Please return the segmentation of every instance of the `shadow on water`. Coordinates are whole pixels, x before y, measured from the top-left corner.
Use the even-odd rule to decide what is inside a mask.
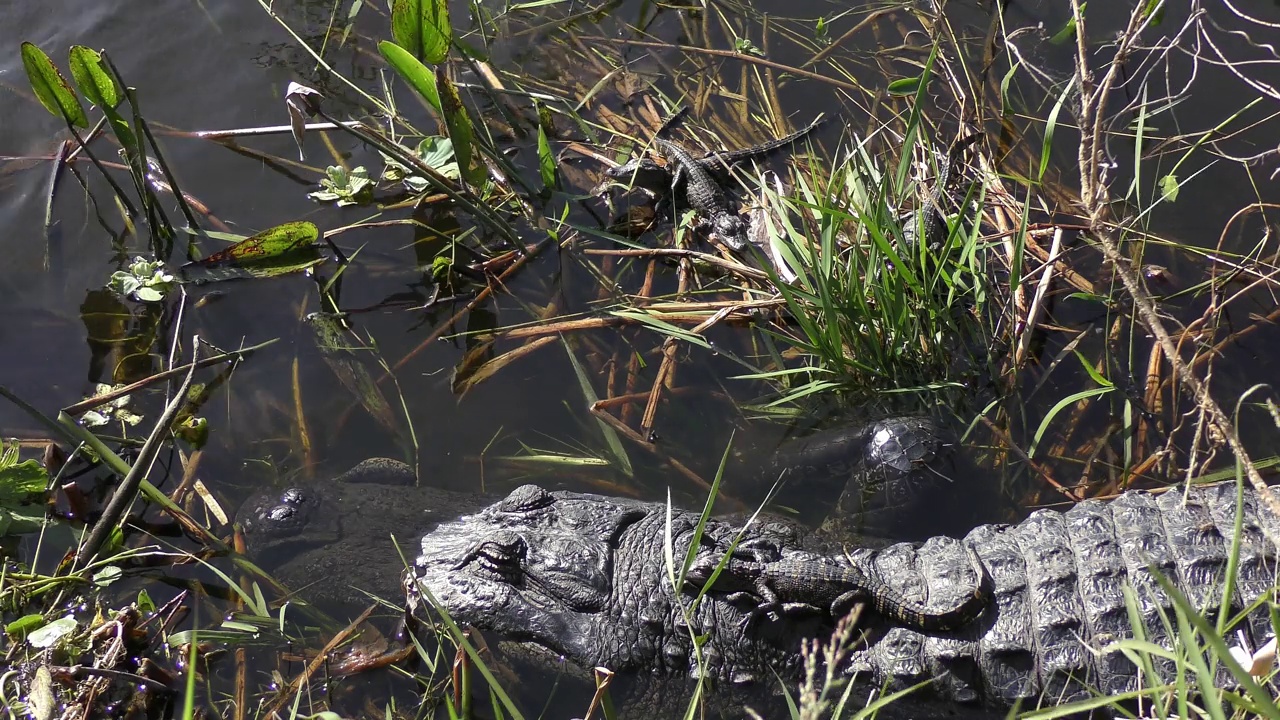
[[[434,490],[500,495],[523,482],[661,500],[698,508],[704,491],[689,475],[710,478],[731,438],[740,464],[760,463],[775,447],[853,415],[943,409],[977,466],[963,471],[969,506],[939,505],[906,534],[916,537],[1024,514],[1029,507],[1123,489],[1136,465],[1143,480],[1207,474],[1225,465],[1204,463],[1205,435],[1169,375],[1148,373],[1161,364],[1089,243],[1072,229],[1063,252],[1091,285],[1057,291],[1048,301],[1052,316],[1016,368],[998,358],[960,383],[900,397],[867,392],[853,401],[809,398],[776,415],[777,386],[741,378],[789,352],[784,334],[748,313],[703,332],[708,344],[676,343],[636,321],[486,342],[496,330],[551,320],[613,317],[645,288],[653,301],[731,298],[736,280],[687,282],[671,263],[581,253],[618,246],[582,232],[574,243],[549,243],[472,312],[457,313],[507,265],[486,266],[448,287],[435,280],[446,238],[475,234],[478,260],[491,261],[510,248],[437,204],[399,211],[420,223],[361,227],[332,238],[354,262],[341,271],[340,298],[358,341],[368,341],[395,372],[395,383],[379,382],[394,416],[389,423],[366,411],[304,317],[326,308],[322,285],[337,274],[331,263],[315,274],[188,287],[185,303],[139,304],[104,289],[112,273],[148,250],[111,207],[106,185],[81,163],[89,194],[65,176],[44,228],[50,161],[66,131],[31,98],[17,46],[33,40],[60,63],[73,43],[106,50],[134,88],[182,186],[226,231],[247,235],[281,223],[306,219],[329,232],[374,217],[371,206],[339,208],[308,199],[328,163],[381,168],[379,154],[346,134],[308,135],[304,163],[288,133],[241,140],[236,150],[181,135],[190,131],[285,124],[284,87],[295,79],[325,92],[331,115],[361,117],[368,109],[355,91],[322,70],[265,10],[251,3],[93,5],[62,1],[10,7],[0,31],[0,128],[0,250],[7,260],[0,272],[0,376],[3,384],[49,417],[106,385],[134,382],[164,370],[175,326],[224,350],[280,339],[231,371],[207,375],[209,443],[197,453],[162,452],[150,479],[166,491],[197,477],[228,511],[262,486],[322,482],[370,456],[401,457],[417,466],[419,483]],[[857,142],[888,158],[909,110],[888,82],[917,76],[929,53],[929,26],[956,51],[925,103],[937,111],[935,147],[954,135],[955,86],[976,81],[987,103],[1011,105],[986,128],[1005,177],[1027,178],[1037,170],[1045,117],[1072,77],[1075,43],[1047,41],[1070,17],[1063,3],[1007,3],[1005,25],[1028,29],[994,58],[986,55],[993,17],[975,8],[949,8],[946,30],[907,11],[857,10],[818,1],[720,6],[689,14],[634,1],[587,9],[558,5],[517,10],[454,5],[454,25],[488,14],[466,37],[518,91],[493,101],[470,64],[454,68],[471,102],[530,182],[538,178],[537,124],[528,96],[564,97],[589,124],[576,124],[563,112],[551,122],[566,197],[532,199],[597,234],[612,223],[608,209],[588,194],[603,166],[580,149],[618,160],[623,134],[645,143],[666,93],[693,106],[690,136],[740,148],[771,136],[766,121],[784,115],[797,128],[820,113],[837,119],[817,132],[812,162],[841,162]],[[1105,149],[1119,219],[1134,222],[1133,261],[1146,269],[1162,311],[1181,329],[1214,312],[1213,328],[1183,340],[1211,348],[1214,392],[1229,407],[1254,384],[1271,381],[1263,363],[1278,350],[1266,212],[1240,209],[1272,200],[1274,156],[1249,171],[1192,151],[1210,138],[1223,156],[1246,156],[1271,146],[1275,93],[1252,89],[1238,72],[1198,65],[1157,47],[1139,78],[1165,72],[1191,88],[1153,118],[1127,107]],[[289,585],[356,585],[395,602],[399,587],[388,532],[413,551],[418,488],[376,492],[364,486],[339,503],[348,530],[336,531],[342,546],[300,547]],[[388,79],[375,42],[388,36],[383,8],[365,7],[347,39],[331,34],[324,55],[336,72],[374,95]],[[658,447],[651,454],[622,439],[632,473],[622,472],[582,381],[601,397],[632,399],[608,410],[639,429],[648,393],[669,354],[680,369],[641,439]],[[1051,141],[1052,164],[1029,220],[1073,226],[1076,136],[1064,117]],[[226,587],[219,575],[199,565],[157,572],[140,561],[109,592],[123,603],[144,589],[159,606],[201,586]],[[326,688],[352,714],[381,707],[389,695],[414,708],[420,683],[383,669]],[[312,3],[276,4],[283,23],[317,46],[349,8]],[[2,434],[42,441],[49,432],[16,406],[0,403]],[[18,559],[50,573],[75,540],[65,536],[34,555],[25,543]],[[208,700],[222,703],[236,682],[230,662],[210,664]],[[105,470],[81,470],[75,479],[91,508],[110,491]],[[1093,37],[1111,37],[1128,18],[1103,5],[1090,9]],[[131,400],[148,428],[168,398],[156,386]],[[472,385],[464,384],[483,363],[526,344],[530,351]],[[346,618],[352,605],[346,592],[312,594],[320,609]],[[148,529],[164,544],[199,549],[170,520]],[[1267,448],[1273,424],[1241,421],[1245,444]],[[228,613],[230,592],[216,593],[186,625]],[[399,85],[400,110],[425,126],[428,116]],[[1182,183],[1179,200],[1156,204],[1166,175]],[[813,516],[812,497],[783,497],[778,506]],[[1116,388],[1097,403],[1082,395],[1100,376]],[[102,432],[142,440],[146,433],[114,420]],[[1136,101],[1137,80],[1114,93],[1116,109]],[[525,221],[519,240],[532,246],[549,234]],[[278,665],[266,656],[249,659],[249,669],[264,676]],[[308,617],[293,639],[317,646]],[[1150,433],[1136,438],[1134,416],[1151,417]],[[563,454],[551,466],[517,456]],[[1164,28],[1192,21],[1170,8]],[[385,367],[360,360],[370,378],[382,378]],[[179,247],[167,261],[175,267],[189,259]],[[1099,63],[1111,54],[1101,43],[1091,49]],[[752,498],[729,482],[729,499]],[[1015,355],[1013,342],[990,354]],[[1201,137],[1220,123],[1232,131]],[[950,510],[945,529],[930,523]]]

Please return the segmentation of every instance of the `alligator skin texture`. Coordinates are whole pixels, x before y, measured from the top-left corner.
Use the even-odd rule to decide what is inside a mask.
[[[1127,492],[1111,502],[1084,501],[1064,513],[1040,510],[1016,526],[981,525],[963,539],[977,554],[993,580],[995,606],[969,627],[932,637],[902,628],[885,628],[871,646],[856,653],[853,666],[900,688],[933,678],[935,692],[952,701],[1007,706],[1021,701],[1023,709],[1091,697],[1090,688],[1107,695],[1140,688],[1136,667],[1119,652],[1101,652],[1111,640],[1132,636],[1123,587],[1133,587],[1148,640],[1167,646],[1170,641],[1160,614],[1173,619],[1172,604],[1153,576],[1151,568],[1167,576],[1203,612],[1217,612],[1235,519],[1236,489],[1232,483],[1192,489],[1185,506],[1181,492]],[[927,592],[927,608],[943,608],[970,591],[972,584],[960,543],[946,538],[933,538],[916,548],[903,543],[874,553],[873,563],[884,581],[906,596],[922,600]],[[1280,533],[1280,523],[1246,489],[1238,580],[1231,606],[1234,614],[1275,586],[1276,552],[1262,533],[1263,526]],[[1270,631],[1264,608],[1249,618],[1243,631],[1256,649]],[[1169,680],[1171,667],[1156,666]]]

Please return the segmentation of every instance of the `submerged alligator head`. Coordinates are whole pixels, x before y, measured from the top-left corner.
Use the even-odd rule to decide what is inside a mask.
[[[309,601],[331,606],[368,605],[370,594],[392,600],[402,593],[397,579],[405,568],[401,557],[411,558],[417,538],[441,524],[490,504],[495,498],[416,486],[416,474],[407,464],[386,458],[373,458],[362,462],[334,479],[293,484],[285,489],[259,492],[246,500],[237,512],[236,520],[243,528],[250,556],[290,589],[301,592]],[[392,536],[405,551],[398,553]]]

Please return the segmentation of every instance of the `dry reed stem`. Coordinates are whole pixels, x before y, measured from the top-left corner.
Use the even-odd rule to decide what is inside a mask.
[[[1048,291],[1053,281],[1056,266],[1061,250],[1063,230],[1059,228],[1054,232],[1051,246],[1047,260],[1042,264],[1041,277],[1030,305],[1026,313],[1024,322],[1016,332],[1018,339],[1013,361],[1014,367],[1021,367],[1026,358],[1032,335],[1043,311]]]

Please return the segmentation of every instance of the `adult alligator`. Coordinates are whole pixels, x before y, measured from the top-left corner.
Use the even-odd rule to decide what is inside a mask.
[[[1219,605],[1236,519],[1237,491],[1230,483],[1165,494],[1131,491],[1110,502],[1085,501],[1065,512],[1040,510],[1018,525],[982,525],[960,540],[944,537],[881,548],[816,548],[815,538],[786,525],[710,520],[699,534],[699,516],[656,504],[524,486],[490,507],[439,526],[422,538],[419,555],[405,581],[413,605],[427,598],[453,618],[584,668],[605,666],[636,683],[629,691],[653,699],[655,682],[672,698],[671,685],[697,677],[729,705],[755,698],[754,692],[801,678],[801,643],[829,636],[838,619],[828,587],[792,583],[777,598],[811,610],[751,622],[763,599],[748,591],[765,567],[741,561],[761,547],[813,564],[815,551],[823,564],[861,569],[925,612],[948,615],[947,631],[921,623],[913,629],[894,612],[871,612],[861,620],[868,634],[837,670],[863,684],[854,697],[863,702],[884,689],[895,690],[931,680],[928,687],[888,708],[888,716],[949,717],[1018,704],[1025,708],[1138,689],[1142,678],[1132,663],[1112,643],[1133,635],[1126,587],[1149,642],[1169,645],[1163,617],[1173,617],[1172,603],[1155,578],[1162,573],[1199,609]],[[1274,591],[1277,554],[1262,532],[1280,533],[1280,524],[1247,488],[1243,493],[1238,573],[1230,603],[1233,614]],[[1258,645],[1271,630],[1264,603],[1239,628]],[[693,546],[693,580],[677,587],[675,566]],[[978,609],[972,603],[986,574],[991,584]],[[724,587],[706,569],[723,565]],[[1168,680],[1172,668],[1155,667]],[[964,618],[949,613],[966,605]]]

